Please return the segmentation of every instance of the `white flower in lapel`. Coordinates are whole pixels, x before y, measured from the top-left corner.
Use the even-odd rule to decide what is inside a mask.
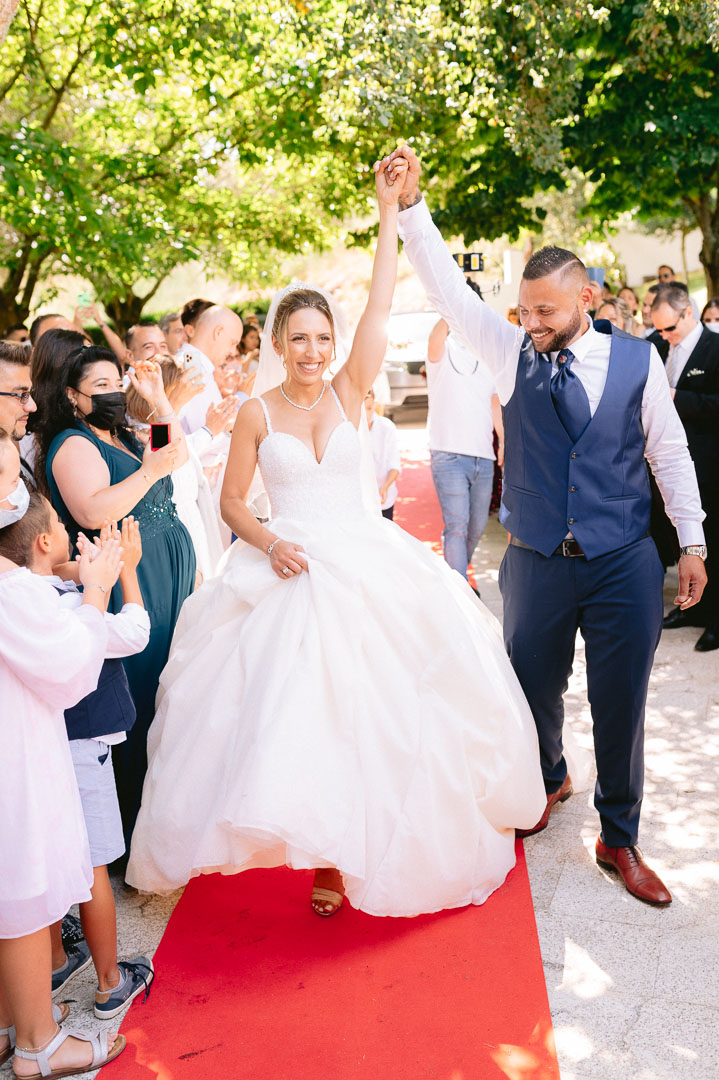
[[[705,370],[694,368],[687,373],[687,377],[703,375],[705,374]]]

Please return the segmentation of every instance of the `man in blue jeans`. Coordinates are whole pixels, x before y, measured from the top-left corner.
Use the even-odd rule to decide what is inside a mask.
[[[499,407],[493,409],[493,382],[485,367],[450,335],[448,324],[441,318],[431,332],[428,343],[427,379],[429,402],[428,428],[432,476],[443,516],[443,548],[445,561],[466,578],[468,565],[487,522],[492,493],[495,458],[493,446],[493,411],[499,419]],[[501,465],[502,436],[499,428]]]

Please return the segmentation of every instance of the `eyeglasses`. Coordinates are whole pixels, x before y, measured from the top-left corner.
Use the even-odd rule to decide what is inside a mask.
[[[33,396],[33,389],[32,389],[20,392],[0,392],[0,396],[9,396],[18,399],[23,406],[27,405]]]

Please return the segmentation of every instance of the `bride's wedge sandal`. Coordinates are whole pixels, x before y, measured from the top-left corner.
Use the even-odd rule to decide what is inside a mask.
[[[108,1050],[106,1032],[98,1032],[91,1036],[85,1033],[69,1029],[59,1028],[56,1034],[42,1050],[32,1051],[15,1046],[15,1055],[19,1058],[36,1062],[39,1068],[38,1072],[26,1075],[22,1080],[41,1080],[41,1078],[59,1078],[72,1076],[94,1071],[117,1058],[126,1046],[126,1037],[118,1033],[112,1047]],[[50,1064],[50,1059],[68,1037],[92,1044],[92,1063],[62,1068],[53,1070]]]
[[[341,908],[344,898],[344,894],[337,891],[315,886],[313,886],[311,897],[311,903],[314,912],[321,917],[330,917],[336,914]],[[331,910],[326,910],[329,906]]]
[[[15,1051],[16,1035],[15,1028],[12,1024],[9,1028],[0,1028],[0,1036],[6,1035],[9,1040],[9,1046],[0,1051],[0,1067],[12,1057]],[[69,1006],[65,1003],[52,1005],[52,1018],[57,1024],[61,1024],[67,1017],[70,1011]]]

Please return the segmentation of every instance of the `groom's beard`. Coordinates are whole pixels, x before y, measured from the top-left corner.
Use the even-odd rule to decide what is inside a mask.
[[[543,340],[539,349],[535,344],[535,349],[543,355],[559,351],[565,347],[577,337],[582,326],[582,322],[584,318],[584,313],[577,310],[567,326],[561,330],[558,330]]]
[[[569,325],[562,330],[555,333],[554,337],[550,339],[550,344],[544,346],[545,352],[557,352],[569,345],[572,340],[576,338],[581,328],[584,316],[583,313],[577,310]]]

